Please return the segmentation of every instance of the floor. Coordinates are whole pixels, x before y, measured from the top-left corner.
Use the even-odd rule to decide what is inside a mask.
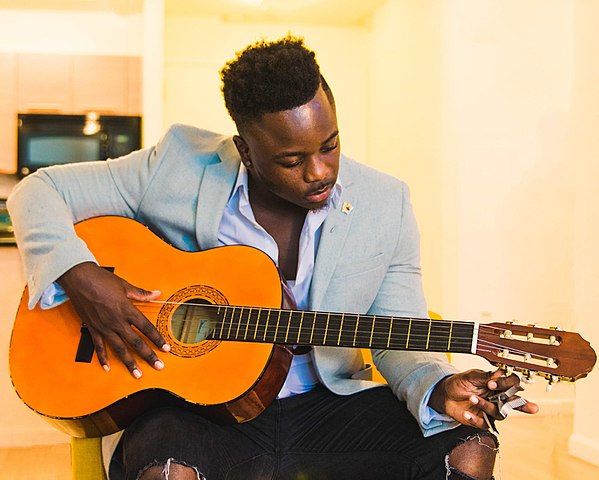
[[[500,430],[501,453],[497,463],[496,474],[497,480],[514,480],[518,479],[537,480],[582,480],[599,478],[599,468],[567,454],[567,442],[572,429],[572,416],[568,413],[567,414],[541,415],[535,417],[513,416],[499,426]],[[70,454],[68,444],[55,446],[6,449],[0,449],[0,479],[21,480],[70,480]]]

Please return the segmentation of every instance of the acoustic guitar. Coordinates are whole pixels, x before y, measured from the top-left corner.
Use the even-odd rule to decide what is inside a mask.
[[[77,234],[86,242],[100,264],[134,285],[162,290],[163,300],[136,304],[172,346],[169,353],[159,352],[167,365],[162,372],[146,367],[141,379],[134,379],[117,357],[110,352],[111,371],[107,374],[96,360],[89,334],[69,302],[49,310],[27,309],[28,291],[23,292],[10,343],[10,368],[13,385],[25,404],[69,435],[80,437],[102,436],[121,430],[140,414],[165,403],[193,409],[218,422],[243,422],[258,416],[276,396],[285,380],[292,357],[291,345],[369,348],[476,354],[503,368],[512,368],[527,375],[539,374],[554,382],[561,379],[573,381],[588,375],[596,362],[596,353],[579,334],[559,330],[499,323],[481,324],[474,322],[391,317],[348,313],[300,311],[281,308],[283,293],[278,270],[270,258],[259,250],[244,246],[227,246],[199,252],[183,252],[165,243],[144,226],[132,220],[116,217],[99,217],[76,224]]]

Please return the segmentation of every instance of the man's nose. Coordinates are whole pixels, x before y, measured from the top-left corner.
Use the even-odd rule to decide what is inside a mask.
[[[318,155],[313,155],[307,158],[306,167],[304,174],[304,180],[308,183],[312,183],[316,182],[321,181],[326,178],[327,174],[328,167],[325,161]]]

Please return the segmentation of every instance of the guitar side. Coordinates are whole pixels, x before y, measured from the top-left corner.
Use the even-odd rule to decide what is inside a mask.
[[[165,363],[164,371],[156,371],[138,356],[137,360],[144,374],[141,379],[135,380],[116,356],[109,351],[110,372],[104,372],[95,356],[88,362],[75,361],[81,335],[81,321],[69,302],[49,310],[27,309],[27,288],[21,300],[14,326],[9,350],[11,378],[16,391],[25,404],[71,436],[85,437],[106,435],[122,429],[137,416],[153,407],[167,403],[194,409],[219,422],[241,422],[256,417],[274,399],[285,379],[292,356],[285,347],[268,344],[233,342],[218,342],[209,349],[199,347],[191,350],[172,336],[168,322],[160,327],[173,348],[168,354],[155,349]],[[117,217],[98,217],[76,225],[77,233],[87,244],[101,266],[114,269],[114,273],[138,287],[162,291],[161,301],[176,294],[185,296],[190,286],[209,286],[207,300],[213,303],[214,297],[230,304],[275,307],[281,306],[282,295],[277,268],[263,253],[248,247],[229,247],[198,252],[183,252],[166,244],[142,225],[134,221]],[[155,326],[163,316],[161,305],[148,303],[139,307]],[[191,298],[199,297],[196,289],[189,292]]]

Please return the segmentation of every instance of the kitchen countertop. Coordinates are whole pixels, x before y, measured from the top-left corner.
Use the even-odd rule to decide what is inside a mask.
[[[15,174],[0,174],[0,199],[5,199],[7,197],[19,180],[19,177]]]
[[[19,180],[17,176],[15,175],[0,174],[0,246],[4,247],[14,245],[15,241],[12,231],[12,225],[6,209],[6,204],[5,200]]]

